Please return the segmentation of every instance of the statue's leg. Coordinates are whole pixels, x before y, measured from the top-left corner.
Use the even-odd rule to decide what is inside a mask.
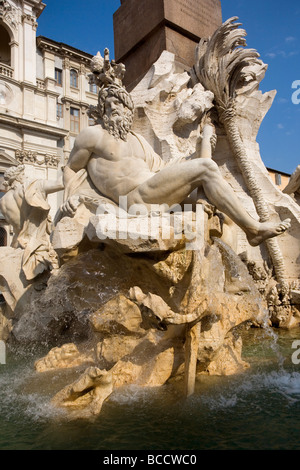
[[[252,218],[244,208],[233,190],[223,178],[216,163],[210,159],[204,159],[188,160],[166,167],[144,183],[140,185],[133,191],[127,195],[127,201],[128,207],[134,204],[141,204],[146,205],[148,209],[151,209],[151,205],[165,205],[170,207],[176,204],[180,204],[194,189],[202,186],[205,193],[209,201],[216,206],[218,210],[224,213],[245,231],[250,244],[257,245],[266,239],[279,235],[289,228],[290,224],[289,219],[279,224],[269,223],[261,223]]]

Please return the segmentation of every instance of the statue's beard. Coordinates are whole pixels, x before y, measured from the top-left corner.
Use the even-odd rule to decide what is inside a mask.
[[[132,113],[126,115],[115,115],[110,118],[104,114],[103,119],[103,127],[112,135],[117,138],[120,138],[125,141],[127,140],[127,135],[131,128],[132,122]]]

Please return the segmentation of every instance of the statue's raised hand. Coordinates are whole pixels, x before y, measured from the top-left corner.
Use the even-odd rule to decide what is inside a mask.
[[[75,214],[79,205],[81,204],[80,197],[79,195],[73,195],[68,198],[64,204],[60,207],[60,211],[62,212],[63,216],[72,217],[74,217]]]

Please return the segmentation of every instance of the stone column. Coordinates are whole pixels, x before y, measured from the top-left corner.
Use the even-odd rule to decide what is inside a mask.
[[[23,34],[24,56],[23,79],[24,83],[25,82],[36,84],[36,30],[37,24],[34,17],[25,13],[22,17],[23,23]]]
[[[83,102],[86,101],[86,68],[84,64],[80,64],[79,77],[79,85],[80,95],[79,99]]]
[[[63,83],[64,95],[66,96],[70,96],[70,59],[67,57],[65,57],[63,61]]]
[[[19,62],[18,57],[19,45],[17,41],[16,40],[12,40],[9,45],[10,45],[11,49],[11,66],[14,71],[14,74],[13,76],[17,81],[19,77]]]
[[[45,79],[49,78],[55,80],[55,57],[53,52],[46,50],[44,50],[44,59],[43,57],[44,63],[44,77]]]

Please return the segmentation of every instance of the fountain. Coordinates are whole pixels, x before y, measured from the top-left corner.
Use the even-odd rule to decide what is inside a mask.
[[[93,79],[100,88],[98,106],[89,110],[97,125],[82,131],[77,139],[61,181],[24,181],[23,167],[12,168],[5,175],[8,191],[1,201],[1,210],[14,229],[13,246],[1,248],[0,287],[5,300],[0,315],[0,339],[12,345],[47,344],[48,353],[35,362],[36,375],[41,383],[60,373],[59,389],[53,389],[52,406],[65,410],[70,419],[97,417],[115,390],[134,385],[141,387],[159,387],[175,381],[181,384],[183,396],[192,396],[197,378],[203,375],[234,375],[250,367],[242,358],[242,330],[250,326],[261,328],[275,326],[291,328],[299,325],[299,263],[300,213],[298,204],[290,195],[281,193],[272,183],[260,158],[256,137],[261,122],[273,101],[275,92],[262,94],[258,88],[266,70],[256,51],[245,48],[244,32],[232,17],[220,26],[209,40],[201,40],[196,51],[195,66],[188,72],[177,71],[174,54],[165,51],[130,94],[123,88],[124,66],[109,60],[109,50],[92,58]],[[64,188],[64,203],[51,223],[47,194]]]

